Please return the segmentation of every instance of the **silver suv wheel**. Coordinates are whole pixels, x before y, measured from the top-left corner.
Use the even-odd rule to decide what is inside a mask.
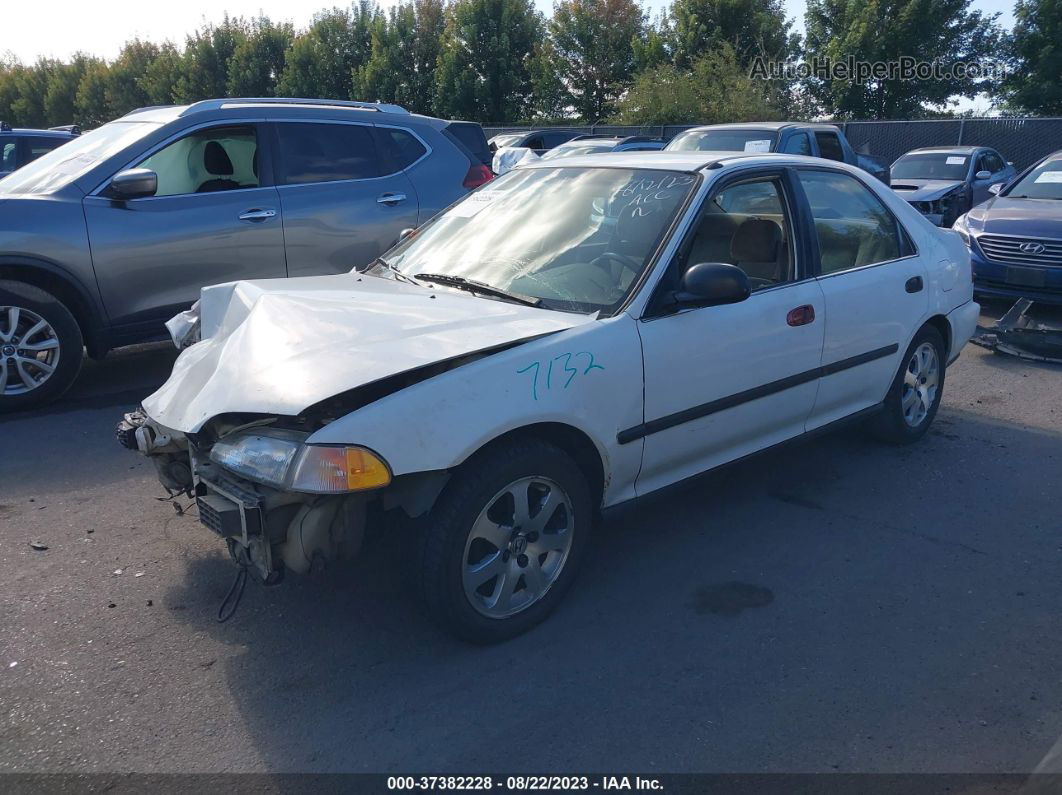
[[[20,395],[41,387],[50,379],[59,363],[60,353],[60,344],[58,336],[50,324],[38,314],[24,307],[0,305],[0,396]]]

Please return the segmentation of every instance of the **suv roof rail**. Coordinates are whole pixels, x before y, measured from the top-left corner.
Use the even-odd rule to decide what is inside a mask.
[[[403,107],[392,104],[345,100],[300,98],[265,97],[267,98],[230,98],[201,100],[190,105],[181,112],[181,117],[200,112],[220,109],[226,106],[241,105],[289,105],[339,107],[380,112],[408,114],[408,110]]]
[[[73,135],[81,135],[81,128],[76,124],[71,124],[69,125],[61,125],[48,128],[51,131],[67,132]]]

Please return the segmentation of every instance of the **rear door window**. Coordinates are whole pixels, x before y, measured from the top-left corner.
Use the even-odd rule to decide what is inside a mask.
[[[7,172],[14,171],[17,167],[17,142],[13,139],[3,142],[0,148],[0,171]]]
[[[822,275],[894,260],[907,253],[904,237],[897,221],[880,200],[860,181],[849,175],[831,171],[816,171],[800,170],[799,178],[810,206],[819,245]]]
[[[830,132],[823,131],[814,133],[819,147],[821,157],[842,162],[844,161],[844,153],[837,134]]]
[[[344,123],[284,123],[276,124],[278,145],[277,162],[277,185],[307,184],[332,181],[366,179],[381,176],[380,162],[373,139],[372,128],[364,125]]]

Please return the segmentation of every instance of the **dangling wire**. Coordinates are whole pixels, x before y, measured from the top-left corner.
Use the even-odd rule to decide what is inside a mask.
[[[223,623],[227,621],[234,615],[242,597],[246,583],[247,577],[247,568],[246,564],[240,564],[234,580],[228,592],[219,608],[217,619],[218,623]]]

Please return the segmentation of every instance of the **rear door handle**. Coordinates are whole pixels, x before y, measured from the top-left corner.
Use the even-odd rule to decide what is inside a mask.
[[[244,212],[237,217],[240,221],[260,222],[275,217],[277,213],[275,209],[266,208],[264,209],[252,209]]]
[[[925,285],[921,276],[916,276],[907,280],[905,287],[906,293],[916,293],[922,290]]]
[[[408,198],[405,193],[387,193],[378,197],[377,201],[379,204],[394,205],[404,201]]]

